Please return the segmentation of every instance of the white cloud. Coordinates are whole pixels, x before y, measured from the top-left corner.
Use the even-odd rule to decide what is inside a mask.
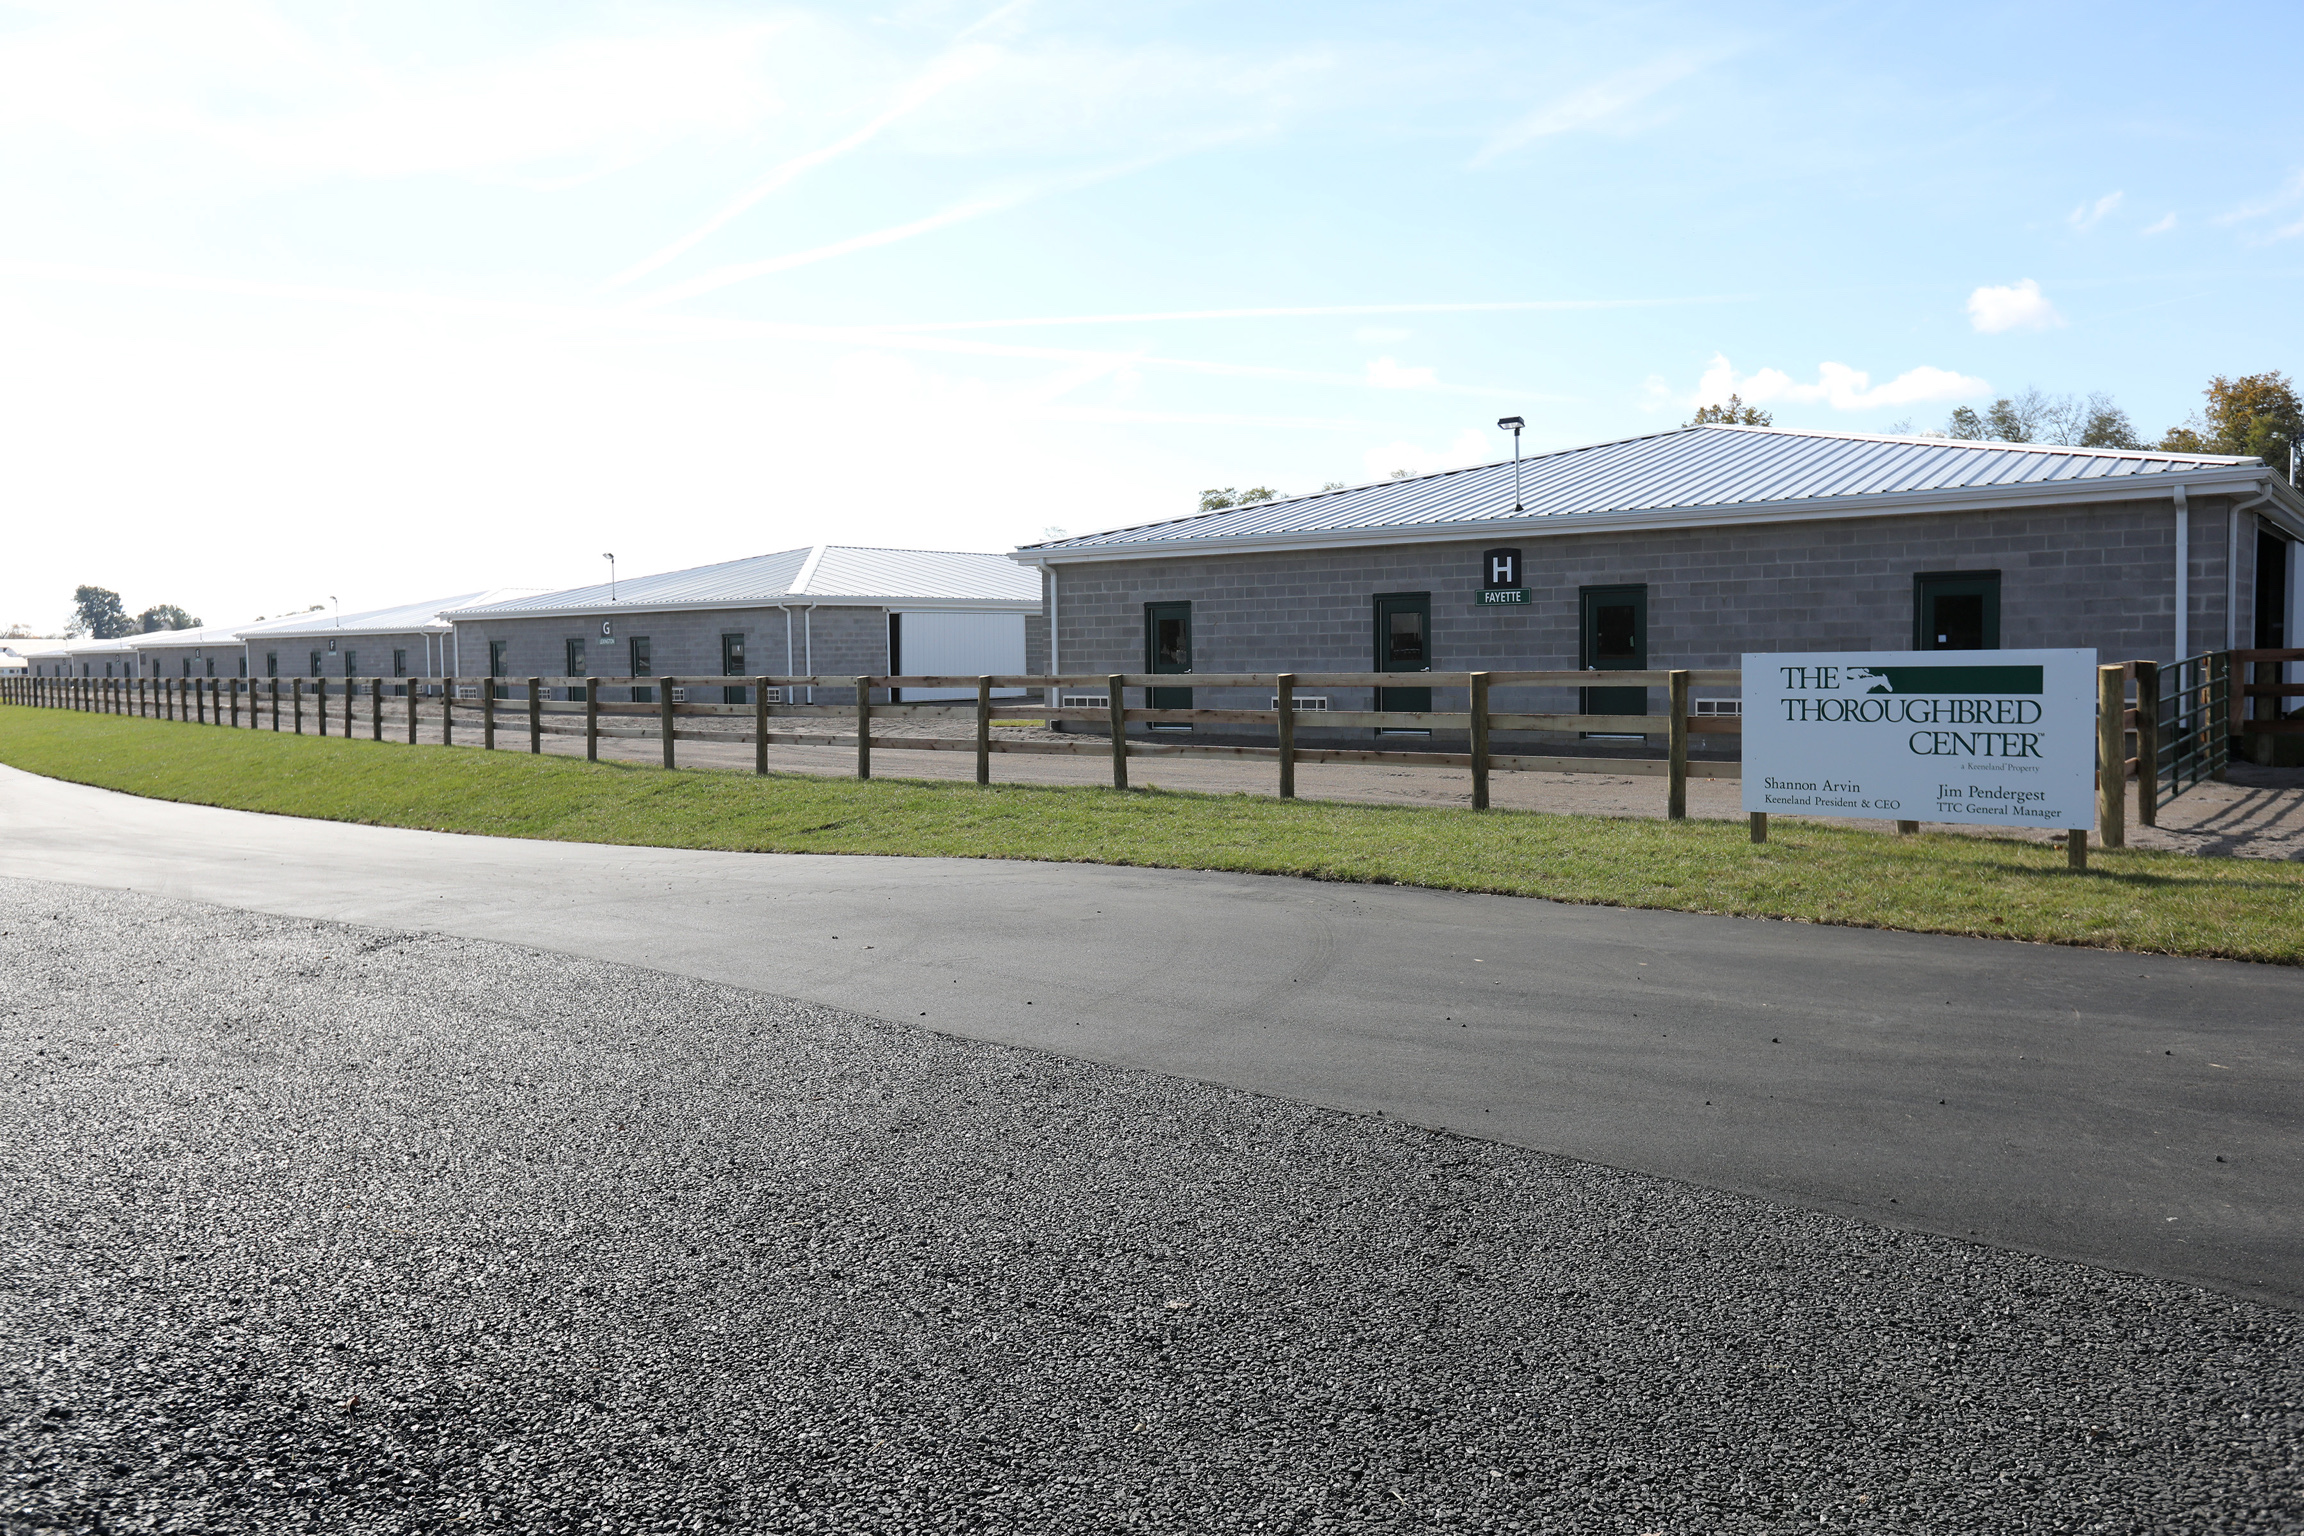
[[[1399,327],[1365,326],[1357,329],[1351,334],[1354,341],[1368,345],[1377,345],[1409,339],[1414,334],[1410,329]]]
[[[1476,429],[1466,429],[1458,434],[1445,449],[1429,450],[1414,442],[1399,440],[1368,449],[1362,457],[1366,475],[1370,481],[1383,479],[1401,470],[1415,476],[1494,461],[1499,456],[1491,436]]]
[[[2214,222],[2221,226],[2244,222],[2285,208],[2304,195],[2304,170],[2292,174],[2279,190],[2263,198],[2243,204],[2216,218]]]
[[[2092,204],[2084,203],[2073,210],[2067,221],[2075,231],[2082,233],[2090,232],[2108,216],[2119,208],[2124,200],[2124,191],[2117,190],[2098,199]]]
[[[764,178],[688,234],[667,245],[612,279],[604,288],[614,289],[671,263],[762,200],[807,173],[870,142],[879,132],[910,114],[947,87],[981,71],[990,58],[990,49],[957,49],[914,81],[881,113],[843,137],[780,163]]]
[[[1869,373],[1834,362],[1821,363],[1816,382],[1805,384],[1772,367],[1741,377],[1724,355],[1716,355],[1691,395],[1680,397],[1677,403],[1690,407],[1723,402],[1733,393],[1748,403],[1823,403],[1837,410],[1854,410],[1969,398],[1990,392],[1987,382],[1931,366],[1918,366],[1878,386],[1871,385]],[[1658,381],[1650,381],[1650,394],[1653,401]]]
[[[1394,389],[1420,389],[1434,387],[1438,382],[1436,370],[1430,367],[1403,366],[1388,356],[1372,360],[1366,364],[1365,377],[1372,387]]]
[[[2155,235],[2171,231],[2177,227],[2178,216],[2172,211],[2141,231],[2146,235]]]
[[[1967,310],[1975,331],[1987,334],[1997,334],[2019,329],[2042,330],[2065,324],[2065,320],[2040,290],[2036,281],[2027,278],[2011,286],[1981,286],[1974,290],[1967,301]]]
[[[1496,132],[1471,160],[1478,166],[1537,140],[1593,126],[1624,113],[1668,87],[1698,72],[1709,61],[1685,52],[1617,73],[1543,106]]]

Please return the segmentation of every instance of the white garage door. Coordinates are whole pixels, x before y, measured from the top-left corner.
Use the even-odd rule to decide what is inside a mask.
[[[890,614],[900,675],[921,676],[1021,675],[1025,670],[1025,616],[1021,613],[901,611]],[[974,697],[974,689],[905,689],[902,696],[908,700]],[[995,696],[1021,695],[1026,689],[995,689]]]

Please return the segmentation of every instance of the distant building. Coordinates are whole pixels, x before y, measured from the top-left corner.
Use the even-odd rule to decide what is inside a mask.
[[[1038,670],[1045,658],[1040,580],[1004,555],[822,545],[453,610],[454,648],[462,675],[696,677],[1019,674]],[[853,689],[816,692],[822,702],[853,698]],[[729,701],[744,700],[746,689],[726,684]]]
[[[498,587],[379,609],[339,615],[324,611],[309,612],[241,631],[247,649],[250,677],[434,677],[461,672],[453,625],[444,615],[450,611],[537,596],[546,589],[529,587]]]

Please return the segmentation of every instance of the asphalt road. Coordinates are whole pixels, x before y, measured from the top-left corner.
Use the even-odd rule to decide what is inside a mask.
[[[2304,1319],[2206,1290],[1935,1237],[1267,1096],[950,1036],[665,973],[487,942],[266,916],[136,894],[0,880],[0,1532],[663,1533],[1656,1533],[2292,1533],[2304,1519]]]
[[[952,1032],[1366,1112],[1886,1223],[2206,1284],[2291,1307],[2304,1303],[2304,970],[1236,875],[1003,862],[722,854],[483,839],[292,820],[141,800],[0,770],[0,874],[135,889],[261,911],[503,941],[653,968]]]

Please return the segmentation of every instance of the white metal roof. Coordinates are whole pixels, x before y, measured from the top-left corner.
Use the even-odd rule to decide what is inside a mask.
[[[78,657],[107,655],[132,650],[140,634],[106,639],[83,637],[69,638],[56,648],[56,653]]]
[[[325,611],[300,614],[284,622],[277,621],[243,630],[242,634],[262,634],[269,638],[291,638],[424,633],[447,634],[454,626],[443,616],[450,611],[541,595],[549,589],[533,587],[497,587],[392,607],[335,616]]]
[[[1511,460],[1438,474],[1347,488],[1024,546],[1013,557],[1031,565],[1170,553],[1394,542],[1505,533],[1550,534],[1608,527],[1682,526],[1952,509],[1960,505],[2165,497],[2180,483],[2193,492],[2269,490],[2284,511],[2304,525],[2304,502],[2253,458],[1711,425],[1685,428],[1527,458],[1518,465],[1519,507],[1515,506],[1515,466]]]
[[[594,585],[447,610],[443,616],[456,621],[627,611],[661,611],[817,604],[868,606],[897,605],[1035,611],[1041,602],[1039,577],[1002,554],[820,545],[618,581]]]
[[[124,643],[131,648],[140,651],[187,648],[230,647],[239,645],[245,636],[272,630],[312,616],[303,613],[260,622],[209,625],[183,630],[159,630],[127,637]]]

